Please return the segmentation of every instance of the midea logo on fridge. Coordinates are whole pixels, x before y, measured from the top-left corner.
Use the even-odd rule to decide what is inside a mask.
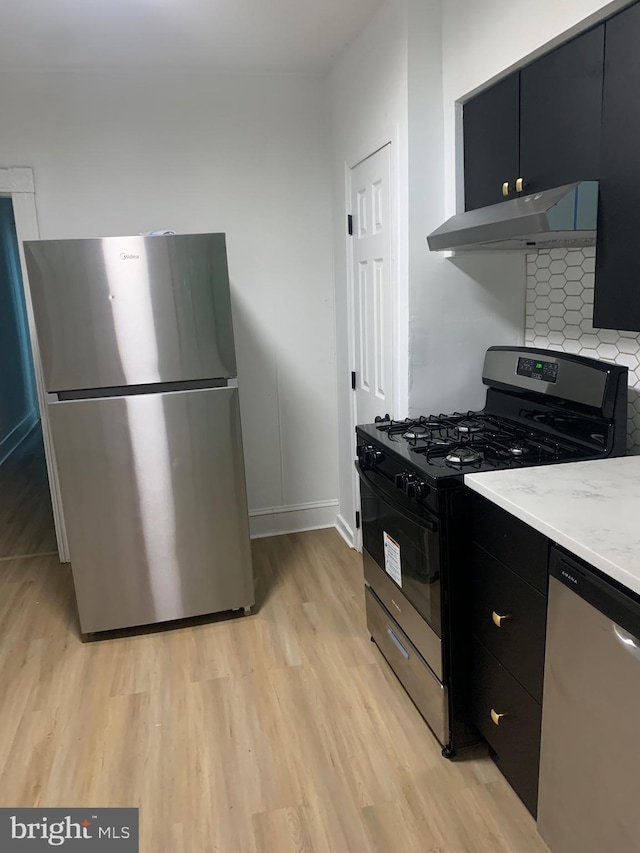
[[[121,260],[126,260],[139,259],[140,256],[137,254],[131,254],[122,252],[119,256]]]

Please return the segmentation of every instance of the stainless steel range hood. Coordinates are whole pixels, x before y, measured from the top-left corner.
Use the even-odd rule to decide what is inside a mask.
[[[542,248],[591,246],[595,244],[598,200],[598,181],[583,181],[517,198],[487,207],[469,211],[453,216],[427,237],[430,251],[458,250],[474,251],[483,250],[514,250],[535,251]]]

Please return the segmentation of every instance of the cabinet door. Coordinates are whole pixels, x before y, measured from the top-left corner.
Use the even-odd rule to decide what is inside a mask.
[[[529,693],[541,704],[542,699],[547,599],[477,545],[472,550],[473,631],[483,644],[510,672]]]
[[[513,677],[477,640],[472,640],[473,679],[472,717],[475,724],[494,752],[493,759],[532,815],[536,815],[537,801],[541,727],[541,707]]]
[[[640,5],[634,5],[609,21],[606,26],[606,59],[603,98],[602,157],[600,180],[600,203],[597,242],[594,315],[593,322],[595,327],[640,331],[640,285],[637,267],[637,242],[640,231],[640,112],[637,105],[637,93],[640,88]]]
[[[581,180],[596,180],[599,176],[601,114],[604,49],[604,24],[569,42],[521,70],[520,153],[520,167],[526,190],[537,191]]]
[[[498,203],[504,200],[502,185],[507,181],[512,189],[519,172],[519,73],[515,73],[470,100],[463,108],[465,199],[465,209],[469,210]]]
[[[549,540],[543,535],[484,497],[474,492],[471,497],[471,533],[473,541],[504,564],[546,597],[548,582],[548,560]]]

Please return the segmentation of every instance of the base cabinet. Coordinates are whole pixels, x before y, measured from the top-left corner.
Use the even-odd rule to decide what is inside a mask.
[[[495,505],[474,493],[471,500],[472,510],[471,588],[472,594],[472,679],[470,710],[471,720],[489,744],[494,760],[532,815],[536,816],[539,769],[548,576],[549,543],[546,538]]]
[[[474,722],[491,747],[493,759],[533,816],[537,813],[538,773],[540,754],[541,720],[541,707],[501,663],[477,641],[473,641],[473,670],[474,674],[473,707]]]

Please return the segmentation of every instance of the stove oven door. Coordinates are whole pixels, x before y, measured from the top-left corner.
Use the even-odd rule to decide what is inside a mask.
[[[357,466],[361,482],[361,511],[363,536],[365,580],[383,605],[402,629],[439,680],[443,681],[443,666],[441,634],[440,527],[438,519],[428,513],[416,503],[412,507],[404,494],[400,493],[381,475],[372,470],[364,470]]]

